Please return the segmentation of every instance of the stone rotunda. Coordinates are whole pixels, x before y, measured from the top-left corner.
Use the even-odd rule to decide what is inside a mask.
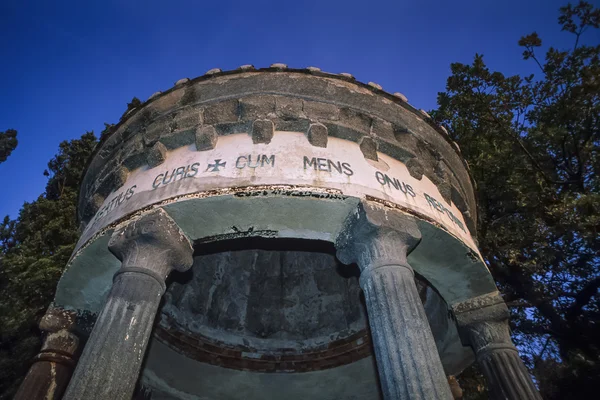
[[[158,92],[128,114],[98,146],[83,179],[77,210],[83,232],[58,287],[54,301],[40,324],[47,337],[16,398],[20,399],[211,399],[370,399],[453,399],[447,376],[457,375],[473,362],[479,363],[495,399],[540,399],[539,395],[510,338],[507,309],[478,250],[475,235],[477,213],[472,178],[456,144],[424,111],[413,108],[401,93],[389,94],[375,83],[361,84],[351,74],[328,74],[316,68],[292,69],[280,63],[264,69],[245,66],[233,71],[212,70],[195,80],[182,79],[166,92]]]

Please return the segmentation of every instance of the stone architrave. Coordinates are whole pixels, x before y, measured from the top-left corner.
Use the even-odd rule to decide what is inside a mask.
[[[508,322],[509,310],[497,291],[488,295],[480,296],[452,307],[464,342],[471,345],[476,355],[477,360],[488,383],[491,398],[498,400],[538,400],[542,399],[516,349],[511,340]]]
[[[338,258],[345,264],[357,263],[361,271],[360,284],[364,293],[383,395],[386,400],[407,399],[453,399],[450,390],[424,309],[420,300],[414,279],[414,273],[407,261],[407,255],[420,241],[421,235],[414,221],[410,216],[375,205],[361,204],[357,214],[336,245]]]
[[[64,399],[108,400],[131,399],[136,383],[160,300],[166,289],[165,280],[172,270],[184,271],[190,268],[193,262],[193,250],[189,241],[176,224],[161,208],[130,221],[113,233],[109,245],[109,250],[122,261],[122,266],[114,277],[114,282],[103,309],[99,316],[66,392]]]
[[[51,307],[45,314],[40,323],[39,328],[46,333],[40,353],[36,356],[33,363],[15,396],[14,400],[25,400],[60,399],[66,389],[76,364],[81,342],[79,336],[74,333],[76,326],[76,315],[72,312]]]

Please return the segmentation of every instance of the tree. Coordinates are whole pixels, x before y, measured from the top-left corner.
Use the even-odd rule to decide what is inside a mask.
[[[5,132],[0,132],[0,163],[4,162],[12,152],[16,148],[18,143],[17,136],[17,131],[13,129],[9,129]]]
[[[10,399],[25,375],[41,343],[38,323],[53,298],[57,283],[67,263],[79,236],[76,214],[76,203],[80,180],[88,159],[98,141],[92,132],[88,132],[79,139],[61,142],[59,152],[48,164],[48,171],[44,173],[49,177],[45,192],[33,202],[24,204],[16,220],[12,220],[7,216],[0,225],[0,292],[4,294],[0,299],[0,399]]]
[[[600,284],[600,179],[600,46],[582,45],[583,34],[600,26],[600,11],[584,1],[575,6],[568,5],[560,9],[559,23],[563,30],[574,36],[572,49],[562,50],[550,47],[542,61],[536,51],[542,46],[542,39],[535,33],[522,37],[518,44],[523,47],[523,58],[535,63],[541,73],[528,76],[510,76],[488,69],[482,55],[476,54],[472,65],[453,63],[445,91],[438,95],[438,110],[432,112],[433,118],[449,127],[450,136],[458,143],[476,181],[479,211],[478,237],[482,253],[512,312],[513,336],[525,356],[525,360],[536,378],[545,399],[578,398],[595,391],[594,380],[600,379],[600,297],[598,291]]]

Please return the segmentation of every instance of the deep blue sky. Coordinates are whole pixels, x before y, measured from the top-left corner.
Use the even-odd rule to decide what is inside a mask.
[[[232,69],[247,63],[261,68],[280,61],[296,68],[315,66],[330,72],[350,72],[360,81],[380,83],[386,91],[404,93],[415,107],[426,109],[435,108],[437,92],[444,90],[452,62],[470,62],[475,52],[483,53],[489,66],[506,74],[534,72],[533,64],[522,61],[517,41],[521,36],[536,30],[546,42],[561,48],[571,45],[571,36],[560,31],[557,21],[559,7],[566,4],[566,0],[386,1],[312,1],[150,1],[52,1],[0,0],[0,132],[12,127],[18,130],[19,146],[7,161],[0,165],[0,217],[9,214],[15,218],[23,202],[34,200],[44,189],[46,179],[42,174],[61,141],[78,137],[87,130],[102,131],[104,122],[115,123],[133,96],[144,100],[155,91],[169,89],[179,78],[199,76],[211,68]]]

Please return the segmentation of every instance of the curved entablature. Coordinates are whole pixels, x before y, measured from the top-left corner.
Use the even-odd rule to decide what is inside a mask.
[[[280,141],[271,142],[275,132],[302,134],[315,156],[309,158],[308,163],[335,176],[336,170],[351,183],[357,178],[347,177],[348,169],[343,164],[368,164],[380,169],[380,175],[373,177],[380,190],[406,190],[404,177],[387,171],[388,160],[402,166],[407,179],[432,182],[439,194],[428,206],[464,224],[464,231],[475,234],[476,213],[473,186],[465,164],[456,147],[441,127],[435,126],[425,112],[414,109],[401,94],[392,95],[382,91],[380,85],[358,83],[350,74],[328,74],[314,68],[290,69],[279,63],[269,68],[257,70],[249,66],[227,72],[213,70],[194,80],[181,80],[169,91],[155,94],[139,108],[132,110],[100,145],[88,167],[81,189],[78,213],[84,225],[94,222],[109,209],[136,195],[136,187],[132,192],[130,182],[143,172],[149,175],[164,168],[164,163],[173,151],[180,152],[183,147],[203,159],[215,155],[225,138],[242,135],[249,140],[242,152],[227,162],[231,168],[243,154],[250,156],[262,145],[261,157],[275,155],[274,144],[295,150]],[[355,142],[360,151],[350,160],[335,160],[329,153],[335,153],[342,142]],[[328,188],[330,178],[320,174],[320,186],[311,181],[297,183]],[[271,184],[289,184],[288,179],[282,175]],[[242,186],[241,182],[230,181],[230,186]],[[248,186],[265,183],[245,181]],[[186,171],[184,176],[189,177],[195,172]],[[391,200],[385,197],[374,196],[382,200]],[[205,171],[196,171],[198,177]],[[208,168],[202,164],[195,168]]]

